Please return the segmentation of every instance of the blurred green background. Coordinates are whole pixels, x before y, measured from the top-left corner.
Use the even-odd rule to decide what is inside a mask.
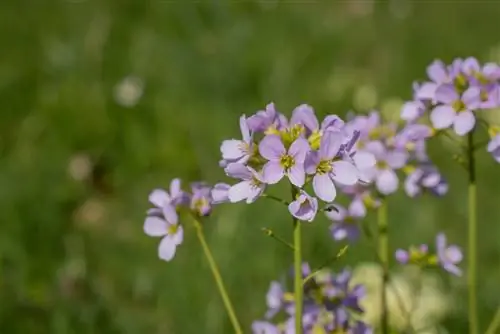
[[[129,333],[216,334],[233,332],[192,229],[186,231],[186,241],[171,264],[157,259],[157,240],[145,236],[141,230],[150,189],[167,185],[175,175],[189,181],[204,179],[212,183],[226,179],[218,166],[220,141],[239,135],[238,115],[251,114],[273,100],[281,112],[289,113],[295,105],[306,102],[314,106],[319,115],[377,108],[395,118],[402,101],[411,98],[412,81],[425,79],[425,68],[435,57],[450,62],[454,57],[474,55],[482,60],[500,60],[499,2],[491,1],[201,1],[63,0],[57,1],[4,1],[0,3],[0,35],[3,40],[0,65],[0,333]],[[260,201],[250,207],[244,204],[220,206],[206,226],[206,233],[245,328],[265,313],[265,295],[270,281],[279,278],[291,265],[291,253],[281,245],[263,235],[259,228],[268,226],[285,237],[292,235],[286,211],[274,202]],[[466,246],[466,178],[463,170],[453,162],[448,142],[432,142],[431,155],[450,181],[450,194],[441,200],[425,197],[410,201],[401,191],[390,199],[390,235],[392,248],[433,241],[437,231],[446,231],[451,242]],[[500,167],[483,151],[479,151],[479,171],[479,283],[480,314],[483,330],[500,301],[500,206]],[[328,236],[326,219],[305,227],[305,257],[315,267],[340,248]],[[450,333],[467,333],[465,279],[441,275],[444,283],[457,299],[443,323]],[[374,259],[369,245],[357,245],[336,267]]]

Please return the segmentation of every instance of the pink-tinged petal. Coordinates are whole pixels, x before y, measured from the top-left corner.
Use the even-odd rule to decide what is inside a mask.
[[[167,225],[167,224],[163,219],[156,217],[148,217],[145,221],[144,226],[143,226],[145,234],[149,235],[147,236],[157,237],[166,235],[168,230]]]
[[[271,161],[270,161],[264,165],[262,172],[264,181],[268,184],[275,184],[279,182],[283,177],[285,173],[284,169],[279,162]]]
[[[337,161],[332,164],[333,169],[330,175],[332,176],[333,180],[343,185],[354,185],[358,182],[359,178],[359,171],[352,163],[345,161]]]
[[[472,111],[468,110],[460,112],[455,118],[454,121],[454,131],[455,131],[457,135],[462,136],[470,132],[474,128],[476,121],[475,117]]]
[[[240,117],[240,128],[242,136],[243,141],[247,143],[250,143],[251,141],[251,136],[247,121],[245,114]]]
[[[387,153],[386,157],[386,161],[389,166],[393,169],[397,169],[401,168],[406,165],[407,162],[409,158],[409,154],[407,152],[401,151],[391,151]]]
[[[179,225],[175,234],[171,236],[173,240],[173,241],[176,245],[180,245],[183,241],[184,237],[184,232],[183,227]]]
[[[168,225],[169,224],[177,224],[178,222],[178,216],[174,206],[170,205],[167,205],[162,208],[163,210],[163,214]]]
[[[305,126],[309,131],[314,131],[319,128],[319,124],[314,111],[312,107],[306,104],[302,104],[295,108],[293,112],[292,111],[292,116],[290,120],[290,125],[292,126],[297,124],[301,124]]]
[[[172,260],[175,254],[177,244],[173,238],[169,236],[165,236],[161,241],[158,250],[158,254],[161,260],[169,261]]]
[[[435,92],[435,100],[442,103],[449,104],[453,103],[455,101],[460,99],[460,97],[456,90],[454,86],[450,84],[446,84],[438,86]]]
[[[320,159],[329,160],[333,159],[338,153],[341,145],[344,139],[344,135],[339,131],[326,131],[322,136],[319,151],[319,155]]]
[[[354,162],[357,168],[361,169],[365,169],[370,168],[375,166],[376,162],[375,156],[371,153],[366,151],[363,151],[359,150],[361,151],[357,151],[353,157]]]
[[[303,186],[305,182],[305,172],[303,164],[299,163],[295,163],[295,165],[291,167],[287,174],[288,177],[291,183],[299,188]]]
[[[425,100],[432,100],[434,99],[437,86],[435,83],[429,82],[425,82],[427,83],[423,83],[420,87],[419,86],[415,93],[415,97],[418,99]]]
[[[280,137],[276,135],[266,135],[262,140],[259,145],[259,151],[262,157],[268,160],[274,161],[279,160],[282,155],[286,153],[286,150]]]
[[[231,177],[233,178],[245,180],[249,180],[253,177],[251,172],[246,165],[239,163],[229,163],[225,169],[226,174]]]
[[[327,218],[333,221],[339,222],[344,221],[347,215],[347,210],[343,207],[339,205],[336,204],[335,207],[338,210],[327,211],[326,214]]]
[[[223,141],[220,149],[224,160],[234,160],[239,159],[246,153],[242,151],[242,146],[243,148],[245,144],[243,141],[234,139],[229,139],[231,140],[225,140]]]
[[[366,216],[367,212],[366,213],[366,208],[362,200],[360,199],[353,199],[348,209],[349,213],[352,217],[358,218],[362,218]]]
[[[446,129],[452,125],[456,116],[456,111],[451,106],[447,105],[440,105],[432,110],[430,117],[431,122],[434,128],[439,129]]]
[[[396,191],[397,190],[399,181],[397,176],[395,172],[394,171],[390,169],[385,169],[387,170],[383,170],[377,175],[376,184],[378,191],[384,195],[388,195]]]
[[[303,164],[305,160],[307,154],[310,150],[310,148],[309,144],[307,140],[303,138],[297,138],[291,145],[288,151],[289,155],[293,156],[296,164],[301,163],[299,164]]]
[[[454,263],[458,263],[462,261],[463,257],[463,255],[461,249],[457,246],[452,245],[447,248],[445,252],[446,253],[446,257],[450,262]]]
[[[328,174],[316,174],[313,179],[313,188],[316,195],[322,200],[326,202],[333,202],[336,197],[336,190],[335,186],[333,182]]]
[[[252,185],[251,181],[243,181],[234,185],[229,189],[228,196],[230,202],[235,203],[243,200],[248,198],[251,194],[252,190],[251,191]]]
[[[158,207],[161,207],[171,202],[171,198],[167,192],[161,189],[154,189],[149,196],[149,201],[154,205]]]

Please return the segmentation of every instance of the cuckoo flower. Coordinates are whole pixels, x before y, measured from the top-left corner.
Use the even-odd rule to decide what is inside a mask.
[[[188,203],[189,197],[185,192],[181,190],[181,183],[180,179],[176,178],[171,181],[170,188],[170,193],[162,189],[157,189],[153,190],[149,196],[149,201],[156,207],[150,210],[152,212],[161,212],[162,208],[168,205],[174,206],[174,207]]]
[[[159,257],[166,261],[170,261],[174,256],[176,251],[176,247],[183,242],[183,227],[178,224],[178,216],[173,206],[169,205],[165,205],[162,209],[162,212],[161,216],[155,214],[147,217],[144,224],[144,231],[148,236],[157,237],[162,237],[158,250]]]
[[[489,142],[487,146],[487,150],[499,164],[500,162],[500,134],[495,134],[491,139]]]
[[[191,189],[192,187],[192,195],[191,200],[190,207],[196,215],[203,216],[208,216],[211,212],[212,206],[211,187],[206,184],[207,183],[201,182],[197,182],[192,184]]]
[[[462,270],[456,265],[461,262],[463,257],[462,253],[459,247],[455,245],[447,245],[446,236],[442,233],[437,235],[436,239],[437,257],[438,255],[439,264],[447,271],[457,276],[461,276]]]
[[[268,310],[265,317],[269,319],[273,317],[282,309],[284,301],[284,293],[282,285],[276,281],[272,281],[267,294],[266,299]]]
[[[307,139],[301,138],[296,139],[291,145],[288,150],[285,147],[280,136],[274,135],[266,135],[259,144],[259,151],[262,157],[269,160],[263,167],[263,177],[265,182],[269,184],[276,184],[286,175],[292,184],[298,187],[302,187],[305,182],[304,160],[310,149]]]
[[[270,127],[273,126],[277,119],[278,115],[277,111],[275,109],[274,103],[269,103],[265,108],[265,110],[258,111],[255,115],[250,116],[247,120],[247,124],[250,130],[254,132],[258,132],[261,133],[265,131]]]
[[[434,100],[436,90],[440,85],[444,84],[448,84],[452,82],[455,76],[455,71],[453,71],[449,68],[440,60],[436,60],[427,67],[427,74],[431,81],[429,82],[425,82],[418,86],[415,93],[417,99],[422,100]]]
[[[252,203],[262,194],[265,189],[265,184],[262,175],[250,167],[243,164],[233,163],[228,165],[225,169],[228,176],[242,180],[242,181],[230,187],[228,194],[229,201],[233,203],[245,200],[248,204]]]
[[[481,102],[480,91],[479,87],[469,87],[461,96],[457,90],[453,85],[441,85],[436,90],[435,97],[437,102],[442,103],[433,109],[430,115],[430,119],[433,127],[439,130],[442,129],[446,129],[452,126],[454,130],[458,135],[462,136],[468,133],[474,128],[476,121],[473,111],[479,107]]]
[[[223,183],[219,183],[215,184],[211,191],[212,203],[213,204],[218,204],[225,203],[229,202],[228,192],[231,187],[229,184]]]
[[[360,233],[359,226],[359,221],[366,216],[366,209],[363,203],[358,201],[353,201],[346,210],[345,208],[338,205],[336,207],[337,211],[325,212],[328,218],[333,221],[333,223],[330,228],[331,234],[334,240],[342,240],[346,239],[350,241],[354,241],[358,239]]]
[[[318,210],[318,202],[316,198],[312,197],[302,190],[300,192],[296,200],[290,203],[288,207],[289,211],[293,216],[302,221],[312,222],[314,219]]]
[[[313,188],[317,196],[325,202],[331,202],[335,199],[337,191],[333,180],[343,185],[353,185],[357,183],[359,179],[359,171],[351,162],[339,160],[339,152],[345,136],[341,132],[335,131],[327,131],[322,135],[320,147],[318,152],[311,152],[307,164],[307,172],[314,175],[313,180]]]
[[[398,262],[402,264],[411,264],[428,265],[429,263],[430,256],[427,244],[423,244],[418,247],[411,246],[409,250],[401,249],[396,250],[395,257]]]
[[[221,161],[221,165],[223,166],[233,162],[246,163],[250,158],[252,154],[253,146],[252,139],[252,135],[249,129],[245,115],[240,117],[240,128],[242,135],[243,140],[232,139],[223,141],[220,149],[221,151],[223,160]]]
[[[409,197],[416,197],[422,193],[423,189],[427,189],[436,195],[441,196],[445,194],[448,189],[448,185],[446,181],[439,172],[432,164],[428,163],[424,163],[424,164],[417,166],[407,177],[404,184],[404,188],[406,193]]]

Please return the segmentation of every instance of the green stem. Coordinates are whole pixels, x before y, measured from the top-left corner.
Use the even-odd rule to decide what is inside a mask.
[[[348,248],[348,246],[344,246],[339,250],[335,256],[331,258],[326,261],[316,269],[312,271],[309,275],[304,278],[303,282],[303,286],[312,279],[322,270],[339,259],[347,252]]]
[[[242,330],[227,292],[217,265],[208,245],[205,239],[203,228],[201,224],[198,220],[194,219],[194,223],[197,233],[197,235],[202,247],[217,285],[225,307],[235,332],[237,334],[243,334]]]
[[[294,248],[294,246],[290,243],[284,239],[274,233],[275,232],[268,228],[265,228],[265,227],[261,229],[266,235],[272,238],[281,243],[289,248],[293,250]]]
[[[388,228],[387,205],[387,201],[383,200],[377,212],[378,230],[378,255],[379,255],[383,273],[382,276],[381,301],[381,316],[380,321],[382,334],[388,334],[389,332],[388,312],[387,297],[387,288],[389,280],[389,256],[390,258],[388,243]]]
[[[473,131],[471,131],[468,136],[468,146],[467,144],[469,182],[468,191],[468,272],[468,291],[469,303],[468,307],[469,325],[469,334],[479,334],[479,329],[477,311],[477,295],[476,291],[477,287],[476,269],[477,235],[477,216],[476,209],[477,205],[476,190],[476,177],[474,149],[474,142]]]
[[[500,307],[499,307],[496,312],[485,334],[493,334],[498,333],[496,329],[500,328]]]
[[[302,267],[301,240],[301,224],[298,219],[294,217],[293,220],[293,235],[294,257],[294,291],[295,313],[295,334],[302,334],[303,332],[302,324],[303,302]],[[292,188],[291,192],[293,201],[296,198],[297,190],[292,184]]]

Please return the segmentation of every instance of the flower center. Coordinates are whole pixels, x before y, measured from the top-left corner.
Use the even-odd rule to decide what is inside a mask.
[[[286,147],[290,147],[291,144],[302,135],[304,131],[304,127],[300,124],[298,124],[284,130],[280,132],[280,135],[285,146]]]
[[[388,169],[389,166],[388,165],[386,161],[380,160],[376,162],[376,165],[378,169]]]
[[[324,174],[329,173],[332,169],[331,162],[328,160],[322,160],[318,165],[316,170],[317,174]]]
[[[202,198],[195,199],[193,205],[194,210],[199,214],[202,215],[205,210],[204,210],[209,204],[208,200],[204,197],[200,197]]]
[[[285,154],[283,155],[282,155],[280,159],[280,163],[283,168],[287,170],[294,166],[295,165],[295,161],[293,157],[291,155]]]
[[[468,87],[468,83],[467,78],[464,74],[460,73],[462,74],[457,75],[454,81],[454,85],[456,89],[460,94],[464,92]]]
[[[178,225],[177,224],[173,224],[168,226],[167,231],[169,235],[173,235],[177,233],[178,227]]]
[[[318,150],[320,147],[320,145],[322,134],[319,130],[316,130],[309,136],[308,141],[310,145],[312,150]]]
[[[462,100],[458,99],[460,100],[457,100],[452,103],[452,107],[458,112],[463,111],[467,108],[466,107]]]

